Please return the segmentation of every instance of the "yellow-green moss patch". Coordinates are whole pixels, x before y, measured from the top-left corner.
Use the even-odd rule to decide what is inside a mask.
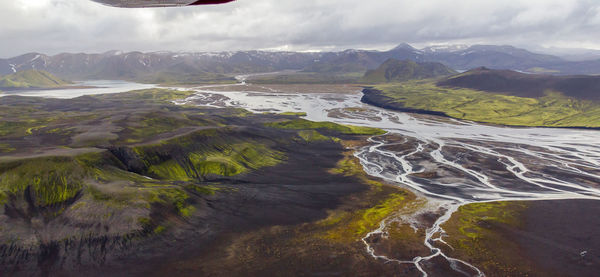
[[[334,138],[323,135],[322,134],[315,130],[302,130],[298,132],[298,134],[303,140],[307,142],[324,141],[330,141],[335,140]]]
[[[331,122],[316,122],[303,119],[297,119],[293,120],[279,122],[267,123],[266,125],[273,128],[290,129],[302,130],[303,129],[322,129],[349,135],[378,135],[385,134],[385,131],[377,128],[357,126],[348,125],[344,125]]]
[[[509,229],[518,229],[522,223],[521,214],[527,207],[526,202],[491,202],[489,203],[475,203],[462,206],[453,214],[451,219],[442,226],[448,235],[445,239],[454,249],[447,250],[450,256],[467,260],[479,268],[484,272],[493,276],[525,276],[535,272],[532,263],[518,253],[522,252],[519,245],[504,232]]]
[[[307,116],[307,113],[305,112],[283,112],[279,114],[283,115],[294,116],[298,116],[302,117],[303,116]]]
[[[30,189],[34,204],[41,207],[64,202],[74,197],[79,193],[83,186],[83,180],[85,177],[85,169],[72,158],[64,157],[53,157],[49,158],[41,158],[0,164],[0,189],[5,193],[17,194],[24,193],[25,190]]]

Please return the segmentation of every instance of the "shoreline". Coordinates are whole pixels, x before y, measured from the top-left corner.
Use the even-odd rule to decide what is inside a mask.
[[[0,91],[5,92],[11,92],[30,91],[40,91],[57,90],[78,89],[91,89],[102,88],[104,87],[90,86],[77,85],[73,85],[71,86],[66,86],[46,88],[33,87],[25,88],[14,88],[0,87]]]

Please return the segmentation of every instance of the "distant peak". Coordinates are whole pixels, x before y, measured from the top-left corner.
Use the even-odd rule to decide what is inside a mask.
[[[388,59],[376,69],[367,71],[361,80],[368,83],[378,83],[398,81],[416,80],[421,79],[436,78],[440,76],[445,76],[457,73],[453,70],[440,63],[430,62],[418,63],[414,61],[408,60]]]
[[[407,43],[402,43],[392,49],[391,50],[391,51],[398,50],[409,50],[413,51],[416,50],[416,49]]]

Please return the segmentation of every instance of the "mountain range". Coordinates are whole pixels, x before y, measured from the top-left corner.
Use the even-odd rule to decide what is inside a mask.
[[[348,50],[337,52],[287,52],[255,51],[186,53],[166,52],[152,52],[148,53],[111,51],[102,54],[64,53],[51,56],[38,53],[30,53],[7,59],[0,59],[0,75],[10,74],[19,71],[31,69],[45,70],[62,78],[74,80],[93,79],[110,79],[143,80],[152,81],[152,77],[161,74],[173,75],[184,74],[191,76],[212,76],[212,74],[232,74],[276,71],[288,69],[319,73],[336,73],[365,72],[376,68],[388,59],[407,60],[419,62],[438,62],[459,71],[464,71],[479,67],[485,67],[493,69],[507,69],[530,72],[566,75],[571,74],[600,74],[600,60],[571,61],[555,56],[535,53],[522,49],[509,46],[481,45],[467,46],[440,46],[417,49],[407,44],[402,44],[387,51],[359,50]]]

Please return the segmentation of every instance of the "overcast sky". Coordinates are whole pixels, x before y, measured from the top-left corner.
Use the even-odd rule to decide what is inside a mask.
[[[431,44],[510,44],[527,48],[547,47],[600,49],[600,1],[594,0],[372,0],[241,0],[226,5],[148,9],[126,9],[107,7],[88,0],[0,0],[0,57],[9,57],[29,52],[52,54],[63,52],[103,52],[108,50],[173,51],[215,51],[261,49],[304,51],[321,50],[336,50],[352,48],[385,49],[404,41],[419,47]]]

